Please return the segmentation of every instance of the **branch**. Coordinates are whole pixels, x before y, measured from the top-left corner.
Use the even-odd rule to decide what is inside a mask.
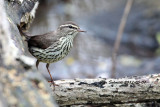
[[[111,77],[114,78],[115,78],[116,70],[116,61],[117,53],[119,49],[122,36],[126,23],[128,16],[129,13],[133,2],[135,0],[128,0],[123,14],[121,21],[119,26],[116,40],[114,45],[114,49],[112,55],[112,70]]]
[[[159,85],[160,74],[153,74],[155,75],[151,75],[139,77],[135,76],[133,77],[129,77],[118,79],[105,79],[101,78],[95,79],[85,79],[65,80],[59,80],[55,82],[59,85],[54,88],[53,95],[57,102],[60,106],[69,105],[89,105],[98,105],[115,104],[119,104],[138,103],[144,103],[154,101],[158,101],[160,98],[160,83]]]

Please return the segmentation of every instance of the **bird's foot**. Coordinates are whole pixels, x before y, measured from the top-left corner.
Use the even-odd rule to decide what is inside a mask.
[[[50,87],[52,84],[55,88],[55,86],[60,86],[57,84],[52,80],[47,82],[51,83],[50,84]]]

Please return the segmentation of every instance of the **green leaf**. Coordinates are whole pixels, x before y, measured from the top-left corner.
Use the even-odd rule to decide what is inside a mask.
[[[160,46],[160,32],[159,32],[156,34],[156,38]]]

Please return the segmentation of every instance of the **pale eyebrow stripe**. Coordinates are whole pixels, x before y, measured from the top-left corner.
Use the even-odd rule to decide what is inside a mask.
[[[78,29],[79,27],[76,26],[71,24],[65,25],[67,24],[59,26],[62,27],[66,27],[71,26]]]

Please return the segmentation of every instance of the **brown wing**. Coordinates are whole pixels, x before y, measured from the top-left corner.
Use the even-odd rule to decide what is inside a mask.
[[[50,32],[42,35],[36,35],[31,37],[28,41],[28,47],[37,47],[43,49],[45,49],[52,45],[55,41],[56,42],[57,39],[55,35],[54,36],[54,32]]]

